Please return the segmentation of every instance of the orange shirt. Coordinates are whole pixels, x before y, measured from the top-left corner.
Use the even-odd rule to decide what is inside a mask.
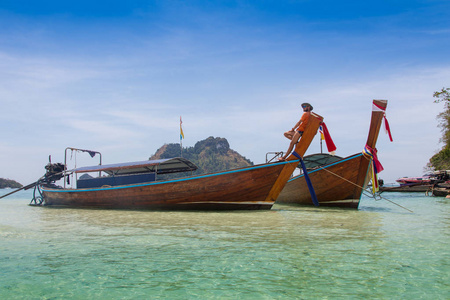
[[[301,121],[302,121],[298,128],[297,127],[297,131],[303,131],[307,128],[306,127],[308,124],[310,116],[310,112],[304,112],[300,120]]]

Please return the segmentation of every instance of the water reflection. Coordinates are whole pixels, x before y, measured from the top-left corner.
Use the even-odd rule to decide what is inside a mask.
[[[60,298],[68,296],[95,298],[138,298],[150,295],[178,298],[320,298],[365,297],[372,298],[432,296],[437,299],[445,288],[448,277],[449,222],[447,204],[424,198],[405,197],[396,200],[414,210],[414,214],[404,212],[382,202],[363,202],[362,210],[354,210],[276,205],[269,211],[201,212],[168,212],[47,208],[43,207],[30,207],[20,201],[9,200],[1,203],[0,218],[0,235],[3,251],[0,258],[2,268],[0,296],[6,300],[16,294],[31,295],[35,298]]]

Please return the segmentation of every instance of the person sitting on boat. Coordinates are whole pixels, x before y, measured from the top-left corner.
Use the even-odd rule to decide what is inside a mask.
[[[288,149],[286,153],[283,157],[279,158],[279,160],[285,160],[289,154],[290,154],[293,149],[295,145],[300,139],[308,123],[311,113],[313,109],[312,105],[308,103],[304,103],[301,105],[303,109],[303,113],[300,119],[291,130],[284,133],[285,137],[291,140],[291,142]]]

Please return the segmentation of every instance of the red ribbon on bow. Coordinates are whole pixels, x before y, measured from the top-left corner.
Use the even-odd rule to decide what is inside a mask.
[[[390,127],[388,121],[386,117],[386,108],[380,106],[375,103],[373,103],[373,110],[382,111],[384,112],[383,119],[384,117],[385,130],[389,137],[391,142],[393,142],[392,133],[391,135]]]
[[[371,148],[370,146],[366,145],[364,151],[365,149],[364,153],[368,155],[372,158],[374,166],[375,173],[377,174],[384,170],[383,166],[382,165],[378,159],[377,154],[377,149],[375,148]]]
[[[393,142],[393,139],[391,133],[389,124],[385,115],[384,114],[384,119],[385,129],[389,136],[391,142]]]
[[[323,128],[323,133],[327,147],[329,153],[330,152],[336,151],[337,148],[336,147],[333,141],[326,125],[323,121],[322,124],[321,124]]]

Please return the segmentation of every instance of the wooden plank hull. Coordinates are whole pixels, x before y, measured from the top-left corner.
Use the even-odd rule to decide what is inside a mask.
[[[43,187],[44,205],[52,206],[115,208],[152,209],[211,209],[216,210],[239,209],[270,209],[275,201],[266,201],[267,196],[287,162],[266,164],[223,172],[158,182],[123,186],[85,189],[54,189]]]
[[[400,192],[404,193],[415,192],[419,192],[424,193],[428,191],[431,191],[433,185],[431,184],[425,184],[424,185],[420,185],[392,186],[386,186],[380,187],[380,192]]]
[[[357,208],[359,203],[362,192],[362,188],[356,185],[358,178],[361,163],[367,159],[361,154],[355,154],[355,155],[345,158],[340,161],[319,168],[308,173],[315,191],[317,197],[321,206]],[[299,175],[290,179],[277,199],[277,203],[284,204],[290,204],[313,205],[312,200],[304,175]]]
[[[432,187],[431,192],[433,196],[442,197],[447,197],[449,194],[450,190],[447,188],[443,188],[437,187],[439,188],[433,188]]]

